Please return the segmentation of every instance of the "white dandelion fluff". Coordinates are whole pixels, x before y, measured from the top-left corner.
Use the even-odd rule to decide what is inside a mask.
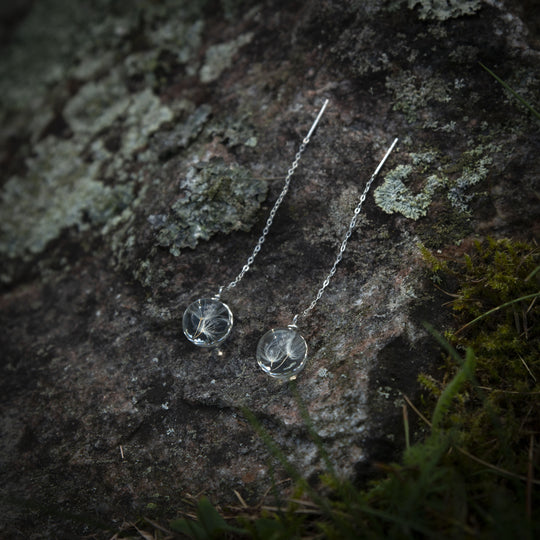
[[[260,367],[268,374],[274,377],[286,380],[295,378],[298,373],[303,369],[307,355],[307,346],[303,337],[292,328],[270,330],[264,335],[259,342],[257,349],[257,360]]]
[[[205,347],[210,347],[216,345],[221,342],[227,337],[231,330],[233,322],[232,313],[226,304],[214,298],[204,298],[196,301],[189,306],[184,313],[183,322],[183,329],[186,336],[191,342],[197,345]]]

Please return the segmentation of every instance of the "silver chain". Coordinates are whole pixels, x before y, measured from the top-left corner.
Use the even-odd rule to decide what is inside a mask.
[[[289,189],[291,179],[299,163],[301,156],[309,142],[311,137],[323,114],[330,100],[326,99],[318,115],[312,125],[307,135],[303,140],[292,164],[287,173],[282,190],[271,211],[267,219],[266,224],[251,255],[248,258],[242,269],[235,279],[225,286],[220,287],[219,291],[215,297],[219,299],[223,291],[235,288],[250,268],[260,250],[268,234],[278,209],[286,195]]]
[[[368,181],[361,196],[358,204],[354,211],[353,217],[350,222],[349,227],[340,245],[336,259],[331,269],[310,305],[302,312],[294,316],[291,325],[295,327],[299,317],[304,317],[314,308],[326,289],[335,273],[338,265],[342,259],[347,246],[347,243],[351,236],[356,225],[363,204],[366,198],[368,192],[372,184],[383,165],[397,143],[397,137],[392,144]]]

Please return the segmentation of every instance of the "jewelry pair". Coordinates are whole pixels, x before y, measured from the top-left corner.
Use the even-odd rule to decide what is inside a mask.
[[[222,293],[236,287],[249,270],[261,248],[272,225],[275,216],[289,189],[291,179],[306,148],[328,104],[326,99],[308,133],[302,142],[292,164],[287,173],[282,190],[269,214],[264,228],[251,254],[235,279],[225,286],[221,286],[214,296],[197,300],[188,306],[183,315],[183,331],[188,340],[197,346],[206,347],[215,347],[224,341],[231,332],[233,324],[233,315],[229,307],[221,299]],[[293,380],[305,366],[307,356],[307,343],[298,331],[297,322],[300,317],[306,317],[313,309],[329,284],[346,249],[348,241],[355,227],[362,205],[375,178],[398,141],[397,137],[391,145],[368,181],[352,216],[349,227],[342,240],[334,263],[313,300],[306,309],[294,316],[290,324],[285,328],[272,329],[264,334],[259,341],[256,352],[257,362],[261,369],[272,377],[283,380]]]

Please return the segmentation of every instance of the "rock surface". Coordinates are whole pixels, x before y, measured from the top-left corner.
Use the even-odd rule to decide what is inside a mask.
[[[310,350],[307,366],[298,379],[298,388],[333,462],[343,474],[365,478],[371,462],[391,459],[400,449],[402,394],[415,398],[417,372],[435,369],[440,355],[422,324],[426,319],[439,328],[448,323],[444,300],[424,274],[419,244],[453,257],[466,250],[472,238],[488,235],[533,238],[538,231],[539,122],[478,64],[486,64],[532,105],[539,94],[540,16],[533,2],[463,0],[184,2],[139,0],[135,2],[44,0],[1,9],[0,114],[0,320],[2,324],[0,396],[0,534],[10,538],[74,537],[99,532],[100,523],[113,528],[144,513],[162,521],[174,516],[186,494],[206,494],[219,505],[235,502],[234,489],[251,503],[260,500],[272,484],[269,454],[242,415],[242,406],[253,410],[302,473],[313,478],[324,469],[289,387],[267,377],[255,364],[257,340],[270,328],[285,325],[309,304],[330,268],[366,181],[394,136],[401,138],[367,199],[343,260],[316,309],[298,324]],[[326,97],[330,104],[302,159],[263,248],[241,283],[223,296],[236,317],[232,334],[219,350],[198,350],[182,336],[181,317],[186,306],[200,296],[211,296],[237,276],[258,239],[298,147]]]

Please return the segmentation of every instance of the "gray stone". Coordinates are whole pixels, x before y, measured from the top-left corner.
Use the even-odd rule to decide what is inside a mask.
[[[472,239],[486,235],[532,238],[537,233],[538,121],[477,63],[484,62],[530,103],[540,94],[538,15],[518,2],[326,2],[262,3],[247,10],[244,3],[224,2],[219,14],[204,10],[203,2],[139,0],[124,7],[111,0],[77,3],[66,0],[44,0],[27,4],[3,41],[0,65],[0,278],[0,397],[0,536],[38,538],[100,536],[98,521],[114,529],[145,514],[162,523],[175,516],[187,495],[205,494],[221,505],[235,501],[234,489],[250,502],[259,502],[272,485],[268,452],[242,415],[242,407],[251,408],[302,474],[314,479],[325,468],[303,422],[291,388],[260,371],[254,354],[260,337],[271,328],[283,328],[311,302],[329,269],[366,181],[394,137],[401,139],[369,194],[343,260],[316,308],[298,327],[308,346],[307,362],[296,383],[336,470],[363,482],[372,463],[396,459],[403,444],[402,395],[416,399],[418,372],[435,370],[441,355],[422,323],[427,319],[440,330],[450,323],[444,300],[425,275],[419,245],[423,244],[449,257],[461,256]],[[234,330],[219,349],[201,350],[184,339],[181,326],[183,310],[197,298],[211,296],[240,272],[257,241],[300,144],[325,97],[331,102],[303,156],[261,251],[239,285],[222,296],[234,315]]]

